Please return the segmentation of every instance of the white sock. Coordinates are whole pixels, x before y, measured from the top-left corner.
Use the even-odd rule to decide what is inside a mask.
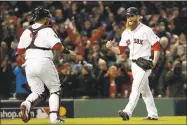
[[[29,112],[30,112],[31,106],[31,102],[35,101],[38,97],[39,95],[36,93],[34,92],[30,94],[26,99],[26,101],[22,102],[21,106],[22,105],[25,105],[28,111]]]
[[[49,99],[49,103],[50,111],[58,111],[59,109],[59,95],[55,94],[52,94]],[[57,113],[50,113],[49,118],[50,116],[50,121],[51,123],[55,123],[59,120],[57,120],[58,116]]]

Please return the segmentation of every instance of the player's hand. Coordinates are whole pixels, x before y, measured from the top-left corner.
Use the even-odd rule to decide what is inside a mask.
[[[25,59],[20,55],[19,54],[16,58],[17,66],[21,67],[25,62]]]
[[[113,46],[113,42],[111,40],[106,43],[106,49],[107,47],[110,51],[111,50]]]

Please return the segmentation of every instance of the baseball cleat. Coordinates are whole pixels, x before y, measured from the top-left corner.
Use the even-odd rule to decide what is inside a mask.
[[[29,116],[28,110],[27,110],[25,105],[21,105],[20,108],[21,112],[20,110],[20,116],[23,122],[27,123],[30,119],[30,114]]]
[[[119,110],[118,113],[123,120],[125,121],[129,120],[129,115],[125,112],[124,112],[121,110]]]
[[[149,116],[143,119],[144,120],[158,120],[158,118],[149,117]]]
[[[61,124],[65,122],[63,119],[59,118],[58,119],[57,124]]]

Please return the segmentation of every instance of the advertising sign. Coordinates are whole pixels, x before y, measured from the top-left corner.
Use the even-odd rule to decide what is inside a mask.
[[[17,101],[16,102],[6,101],[2,102],[1,100],[1,106],[0,111],[1,119],[11,119],[20,118],[19,112],[20,114],[20,107],[19,109],[21,102]],[[73,118],[74,116],[74,110],[73,101],[69,100],[71,101],[61,101],[60,109],[59,111],[59,115],[62,117]],[[50,110],[48,106],[48,102],[46,102],[44,103],[38,107],[33,108],[30,112],[31,118],[48,118],[48,117]]]

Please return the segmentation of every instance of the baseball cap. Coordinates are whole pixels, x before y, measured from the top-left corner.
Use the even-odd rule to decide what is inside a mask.
[[[139,15],[139,12],[137,8],[135,7],[129,7],[126,12],[126,15]]]

